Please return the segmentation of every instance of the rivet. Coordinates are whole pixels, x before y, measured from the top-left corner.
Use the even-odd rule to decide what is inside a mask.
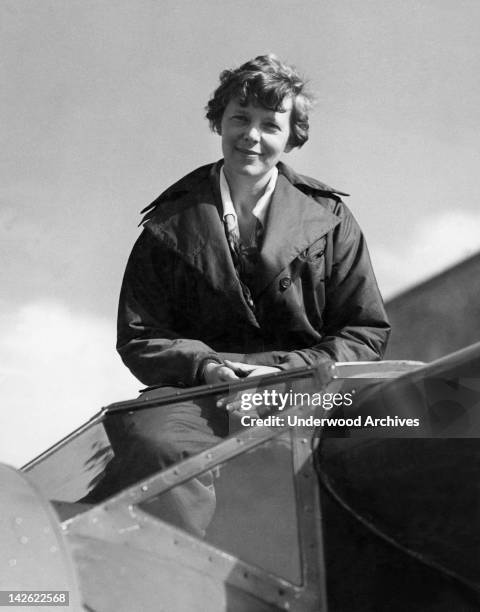
[[[142,485],[141,490],[145,492],[148,491],[148,485]]]
[[[21,536],[20,539],[20,543],[23,544],[27,544],[29,540],[30,539],[26,536]]]
[[[206,457],[208,460],[212,459],[212,453],[208,453],[207,452]]]
[[[51,548],[50,546],[50,552],[52,553],[56,553],[58,549],[57,548],[56,546],[52,546]]]
[[[15,517],[15,523],[18,525],[22,524],[23,520],[21,517],[17,517],[16,519]]]

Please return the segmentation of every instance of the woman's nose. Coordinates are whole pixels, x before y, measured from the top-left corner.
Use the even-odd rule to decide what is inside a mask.
[[[252,142],[258,142],[260,139],[260,132],[257,126],[251,125],[246,128],[244,135],[245,140]]]

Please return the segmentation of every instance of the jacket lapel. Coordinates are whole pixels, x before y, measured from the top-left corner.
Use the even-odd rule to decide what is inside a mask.
[[[237,276],[217,204],[219,195],[214,192],[214,183],[209,176],[193,189],[178,198],[162,202],[146,225],[168,248],[174,251],[189,265],[199,271],[208,283],[218,292],[224,295],[233,308],[253,325],[259,328],[259,323],[244,298],[240,282]]]
[[[255,293],[257,297],[299,254],[332,229],[339,223],[339,219],[320,204],[296,188],[283,174],[279,174],[269,209],[266,230],[262,247],[258,275],[256,279]]]

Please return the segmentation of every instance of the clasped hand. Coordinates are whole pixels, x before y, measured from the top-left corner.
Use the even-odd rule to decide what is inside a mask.
[[[254,365],[226,360],[223,364],[212,362],[208,363],[205,367],[204,373],[205,383],[210,384],[225,382],[234,381],[249,377],[254,377],[276,373],[281,371],[280,369],[272,366]],[[241,409],[241,401],[240,396],[244,393],[252,393],[248,389],[243,392],[225,396],[221,398],[217,401],[217,407],[224,408],[231,413]]]

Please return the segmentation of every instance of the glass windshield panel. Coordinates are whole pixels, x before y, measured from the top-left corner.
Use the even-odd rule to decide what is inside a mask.
[[[143,393],[139,399],[112,405],[106,413],[91,421],[25,468],[29,475],[48,499],[60,502],[81,502],[82,506],[100,503],[185,457],[191,457],[207,448],[209,439],[202,439],[181,450],[176,461],[169,456],[165,458],[161,445],[166,433],[164,417],[175,423],[181,423],[181,419],[189,417],[193,411],[215,408],[209,415],[221,415],[221,426],[212,438],[211,445],[218,444],[225,436],[253,430],[262,416],[261,428],[287,424],[283,414],[293,406],[316,405],[316,397],[324,387],[314,370],[299,370],[283,374],[279,378],[253,379],[249,385],[246,380],[241,383],[209,389],[182,390],[155,388]],[[228,412],[216,405],[223,398],[236,405],[236,410]],[[277,478],[289,479],[278,471],[264,479],[274,484]],[[256,467],[258,482],[263,477],[258,461]],[[235,486],[244,487],[233,483],[229,496],[233,498]],[[282,423],[264,421],[270,416]],[[271,492],[271,500],[279,494]],[[79,513],[87,508],[78,506]],[[291,486],[281,480],[283,487]],[[252,514],[251,525],[256,521]],[[220,492],[223,485],[217,483]],[[243,469],[246,474],[251,467]],[[258,506],[260,502],[252,500]],[[270,504],[270,513],[274,512]]]
[[[290,432],[286,432],[168,491],[142,504],[144,510],[197,536],[240,559],[284,578],[295,584],[301,584],[301,568],[297,521],[294,474],[292,459]]]
[[[60,445],[52,452],[47,454],[25,470],[30,478],[48,499],[69,502],[75,502],[81,498],[101,479],[106,466],[114,455],[102,422],[97,422],[88,425],[64,444]]]

